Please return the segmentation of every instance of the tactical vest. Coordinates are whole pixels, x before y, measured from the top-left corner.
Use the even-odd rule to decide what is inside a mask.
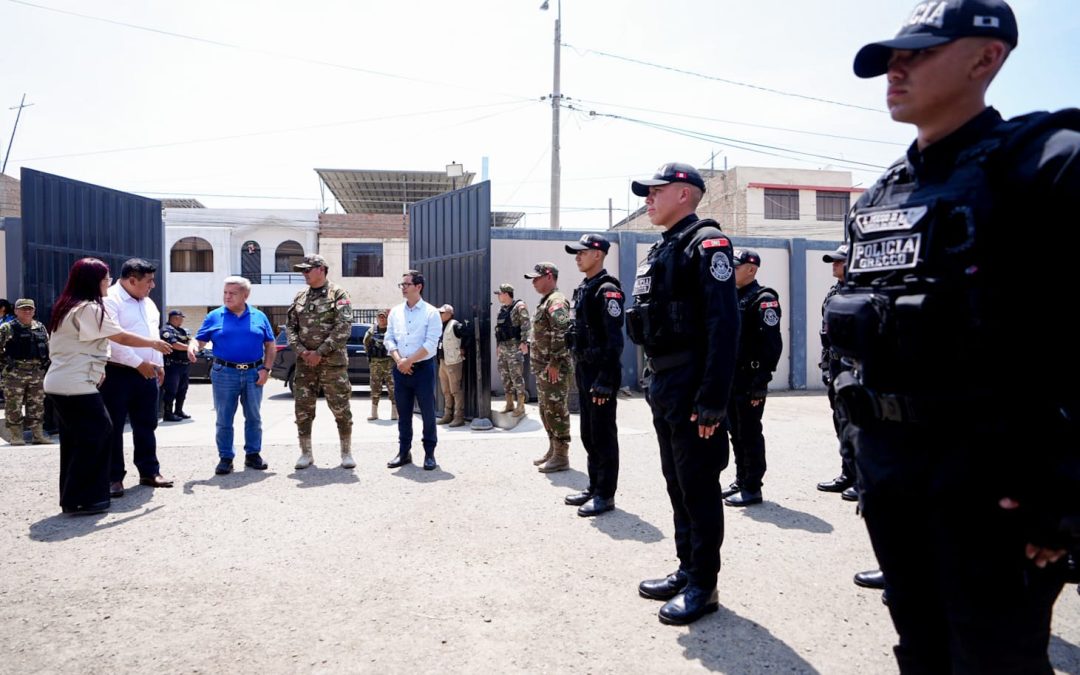
[[[772,288],[761,286],[754,293],[750,293],[737,301],[742,320],[741,325],[738,367],[744,369],[759,361],[762,342],[759,336],[762,331],[757,315],[762,297],[769,293],[779,301],[779,293]],[[747,315],[752,315],[751,320],[746,319]],[[752,333],[751,326],[756,329]],[[754,370],[758,366],[752,366]]]
[[[512,324],[511,319],[511,315],[518,303],[522,303],[523,300],[518,299],[501,308],[497,318],[497,323],[495,332],[496,342],[502,342],[510,340],[520,341],[521,335],[521,328]]]
[[[614,298],[604,299],[597,305],[601,311],[592,312],[586,311],[587,303],[586,292],[595,293],[606,283],[611,283],[621,291],[620,281],[608,273],[577,287],[573,293],[574,321],[567,335],[567,344],[578,360],[591,361],[597,351],[606,345],[607,330],[603,313],[608,311],[608,302],[616,303],[621,314],[622,308],[620,301]]]
[[[845,282],[826,308],[827,329],[832,350],[856,363],[858,383],[873,390],[909,393],[938,392],[946,388],[961,396],[966,388],[975,393],[993,379],[993,338],[984,321],[992,304],[983,272],[988,265],[989,238],[1010,236],[1005,231],[1011,186],[1000,184],[1015,149],[1049,128],[1078,127],[1079,111],[1056,113],[1036,113],[1007,121],[958,156],[954,169],[943,184],[918,185],[905,158],[894,164],[851,210],[847,227],[851,242]]]
[[[369,329],[372,338],[370,347],[367,351],[368,358],[384,358],[389,357],[389,352],[385,345],[385,331],[381,331],[375,326]]]
[[[48,334],[43,326],[36,328],[24,326],[20,321],[16,320],[11,323],[12,337],[5,346],[5,356],[7,361],[39,360],[43,361],[49,358]]]
[[[634,305],[626,310],[626,329],[631,341],[644,347],[649,356],[668,354],[693,348],[705,336],[704,317],[700,308],[683,299],[696,295],[693,291],[704,282],[696,276],[697,270],[689,266],[687,245],[697,231],[706,226],[720,227],[712,218],[697,221],[669,240],[661,239],[650,248],[645,261],[638,267],[633,290]]]

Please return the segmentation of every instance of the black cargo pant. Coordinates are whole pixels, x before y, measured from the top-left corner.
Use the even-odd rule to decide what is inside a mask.
[[[766,471],[765,442],[763,434],[762,419],[765,406],[764,396],[757,406],[752,406],[749,392],[733,393],[728,409],[728,417],[731,439],[731,444],[736,466],[736,481],[741,489],[752,492],[761,491],[763,477]]]
[[[902,673],[1051,673],[1047,655],[1052,607],[1064,583],[1064,564],[1038,569],[1025,557],[1025,545],[1031,538],[1029,515],[1022,509],[1007,511],[998,506],[1001,497],[1036,493],[1051,480],[1050,470],[1038,457],[1062,438],[1055,435],[1053,415],[988,415],[988,411],[965,413],[950,409],[950,422],[918,427],[910,424],[876,423],[853,428],[863,511],[873,547],[886,580],[889,610],[900,639],[895,652]]]
[[[700,380],[699,364],[692,363],[653,375],[648,392],[648,400],[651,407],[660,450],[661,465],[674,515],[674,536],[680,567],[695,585],[707,590],[715,588],[720,567],[720,549],[724,534],[724,518],[719,475],[729,462],[729,446],[726,434],[718,432],[708,439],[699,438],[697,422],[690,422],[694,400]]]
[[[164,366],[165,374],[163,389],[164,410],[166,414],[182,411],[189,385],[189,362],[178,363],[166,361]]]
[[[839,452],[841,459],[841,474],[853,478],[857,477],[852,436],[853,432],[849,426],[847,416],[842,406],[838,406],[833,388],[829,385],[827,391],[828,399],[831,407],[834,427],[839,443]]]
[[[604,405],[598,405],[593,402],[589,391],[598,376],[598,367],[578,360],[575,372],[580,404],[580,433],[582,442],[586,450],[588,459],[589,491],[594,494],[606,499],[613,498],[617,488],[619,465],[619,449],[616,419],[617,394],[620,382],[614,382],[612,395]]]

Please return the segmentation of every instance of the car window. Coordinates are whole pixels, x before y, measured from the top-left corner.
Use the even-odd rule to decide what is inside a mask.
[[[364,337],[370,327],[370,324],[353,324],[352,327],[351,334],[348,341],[351,344],[357,344],[362,345]]]
[[[280,345],[284,345],[288,344],[286,329],[282,328],[277,336],[275,340],[275,344]]]

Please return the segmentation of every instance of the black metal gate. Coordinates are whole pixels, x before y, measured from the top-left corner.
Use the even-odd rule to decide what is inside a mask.
[[[456,319],[463,322],[468,321],[474,337],[478,333],[480,339],[473,339],[467,352],[463,377],[465,381],[466,415],[470,417],[488,417],[491,405],[490,379],[492,363],[489,341],[493,295],[490,286],[491,265],[490,254],[491,206],[490,183],[486,181],[410,205],[409,257],[411,266],[424,274],[427,283],[423,294],[426,301],[438,307],[446,303],[453,305]]]
[[[43,323],[48,321],[53,303],[62,291],[73,263],[83,257],[97,257],[108,264],[113,276],[118,278],[123,261],[133,257],[143,258],[158,268],[151,297],[162,310],[167,275],[163,263],[163,240],[162,207],[159,201],[29,169],[21,168],[22,217],[21,222],[21,269],[17,276],[21,282],[17,295],[9,288],[9,295],[33,298],[37,306],[37,316]]]

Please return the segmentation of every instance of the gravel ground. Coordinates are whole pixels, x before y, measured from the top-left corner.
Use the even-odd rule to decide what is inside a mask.
[[[440,427],[439,470],[384,467],[396,450],[396,427],[386,419],[369,423],[367,394],[354,393],[356,470],[339,469],[333,420],[320,402],[315,430],[316,467],[299,472],[291,467],[297,455],[291,397],[272,381],[263,404],[267,472],[243,471],[216,477],[210,385],[193,385],[188,408],[194,420],[159,427],[159,458],[175,489],[129,488],[106,515],[74,518],[58,515],[58,446],[2,448],[0,508],[0,673],[345,672],[758,672],[895,673],[891,649],[895,636],[880,594],[853,586],[852,573],[876,566],[863,525],[851,504],[814,489],[814,483],[836,475],[839,463],[824,395],[773,395],[764,416],[770,461],[763,506],[727,511],[719,612],[683,629],[661,625],[655,616],[660,604],[637,596],[638,580],[671,572],[675,563],[671,518],[647,406],[641,397],[619,400],[622,465],[616,511],[595,519],[580,519],[562,496],[586,485],[584,450],[576,441],[571,450],[572,471],[539,475],[530,461],[547,447],[534,407],[516,430],[478,432]],[[1056,606],[1051,655],[1058,672],[1080,673],[1080,596],[1069,585]]]

